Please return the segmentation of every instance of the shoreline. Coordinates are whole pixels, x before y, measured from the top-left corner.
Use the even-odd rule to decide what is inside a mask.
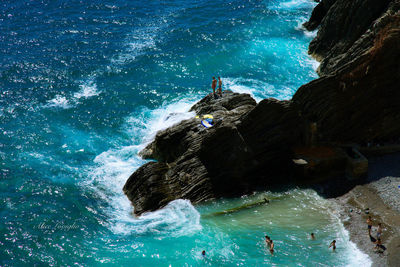
[[[400,153],[384,156],[383,157],[371,159],[372,164],[366,183],[362,185],[358,185],[339,197],[328,199],[338,205],[338,209],[337,213],[345,228],[349,233],[350,239],[361,251],[369,256],[372,262],[372,266],[400,266],[400,207],[398,204],[400,200],[400,176],[388,176],[383,173],[376,172],[377,169],[386,169],[392,160],[400,158]],[[374,249],[375,245],[368,236],[366,220],[368,216],[372,216],[373,224],[371,235],[376,239],[376,230],[378,222],[382,223],[383,228],[382,239],[382,243],[386,248],[383,254],[377,253]],[[400,166],[396,169],[400,170]]]

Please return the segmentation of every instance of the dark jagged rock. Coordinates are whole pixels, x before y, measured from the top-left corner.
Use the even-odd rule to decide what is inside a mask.
[[[135,203],[135,212],[139,214],[145,211],[152,211],[161,206],[165,205],[174,198],[170,196],[170,191],[166,190],[168,187],[168,183],[165,178],[165,174],[168,169],[167,163],[149,162],[141,167],[133,174],[128,179],[123,189],[124,192],[133,203]]]
[[[198,150],[200,144],[204,136],[211,131],[200,125],[201,119],[192,118],[184,121],[158,133],[155,138],[155,140],[151,143],[141,152],[141,157],[149,159],[154,159],[165,162],[173,162],[185,152],[188,150]],[[256,101],[248,94],[241,94],[225,91],[222,98],[215,98],[211,95],[206,96],[189,110],[197,113],[200,117],[206,114],[210,114],[214,116],[214,121],[216,126],[230,124],[235,124],[240,117],[251,109],[256,105]]]
[[[189,199],[195,204],[205,200],[219,197],[240,195],[260,187],[265,188],[275,183],[285,183],[293,181],[291,175],[299,170],[294,164],[309,172],[317,171],[319,178],[327,172],[344,173],[348,156],[341,148],[353,144],[399,141],[400,133],[400,82],[400,30],[399,1],[369,0],[365,1],[357,0],[323,0],[325,7],[329,9],[323,17],[318,35],[309,51],[322,59],[320,73],[325,76],[300,87],[290,102],[266,99],[257,104],[249,95],[224,92],[223,97],[217,99],[209,94],[190,109],[201,117],[206,114],[212,114],[214,118],[214,127],[207,129],[200,124],[201,119],[191,118],[158,133],[153,141],[140,154],[145,158],[157,160],[143,165],[127,181],[123,190],[133,204],[136,214],[155,210],[178,198]],[[334,156],[305,167],[307,160],[293,160],[295,155],[301,155],[300,150],[311,159],[318,158],[314,153],[324,147],[331,151],[338,151],[339,157]],[[309,178],[296,176],[296,181]],[[344,169],[333,171],[328,168]],[[363,7],[365,12],[358,10]]]
[[[148,163],[137,170],[128,180],[124,188],[125,193],[134,205],[136,214],[140,214],[145,211],[150,211],[166,205],[169,201],[179,198],[189,199],[194,203],[215,197],[239,195],[254,189],[256,186],[274,183],[278,173],[283,174],[282,169],[287,170],[291,159],[287,151],[298,135],[292,124],[297,124],[297,113],[292,110],[288,101],[280,101],[272,99],[263,100],[256,107],[256,102],[248,94],[238,94],[225,91],[222,98],[217,99],[208,95],[190,109],[201,117],[206,113],[214,116],[215,126],[206,130],[200,123],[200,119],[193,118],[182,122],[158,133],[155,138],[141,153],[142,157],[158,160],[158,163]],[[255,141],[260,138],[264,141],[260,146]]]
[[[310,19],[305,23],[303,25],[307,30],[312,31],[316,29],[320,24],[323,18],[324,18],[328,11],[330,7],[334,4],[336,0],[323,0],[321,1],[317,1],[319,2],[312,12]]]
[[[308,120],[317,123],[319,139],[331,142],[352,142],[356,143],[379,142],[397,140],[400,136],[400,105],[398,101],[400,97],[399,83],[400,71],[400,16],[389,21],[373,41],[373,45],[369,52],[337,70],[334,75],[325,76],[311,82],[299,88],[293,98],[293,102],[300,108],[303,116]]]
[[[310,44],[308,52],[321,62],[318,72],[322,75],[327,74],[333,71],[354,59],[354,55],[361,55],[372,46],[373,36],[363,38],[364,33],[368,35],[374,33],[373,26],[380,17],[384,17],[384,12],[393,13],[396,9],[396,1],[390,0],[336,0],[332,6],[326,5],[328,9],[320,24],[321,26],[316,37]],[[354,46],[351,58],[345,54]],[[314,25],[318,21],[314,20]],[[367,31],[372,29],[372,33]]]
[[[255,108],[243,117],[241,122],[238,126],[239,131],[251,151],[253,155],[251,164],[247,167],[249,175],[247,179],[253,184],[257,184],[266,185],[282,179],[287,181],[290,168],[291,153],[290,151],[292,146],[301,143],[302,139],[301,133],[302,123],[297,110],[292,109],[291,101],[279,101],[275,99],[264,99]]]

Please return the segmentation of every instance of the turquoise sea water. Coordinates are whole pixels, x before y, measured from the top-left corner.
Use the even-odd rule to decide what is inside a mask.
[[[135,218],[131,215],[132,209],[121,188],[131,173],[145,162],[136,154],[158,131],[193,115],[187,112],[192,104],[210,92],[211,76],[222,76],[225,89],[250,93],[258,100],[268,97],[289,99],[299,86],[317,77],[314,70],[317,64],[307,56],[307,47],[313,34],[302,31],[301,25],[309,16],[315,3],[310,0],[187,1],[183,0],[156,1],[44,0],[39,1],[3,0],[0,6],[0,266],[73,266],[120,265],[133,266],[176,266],[231,265],[322,266],[369,265],[370,261],[348,239],[348,235],[334,213],[334,207],[310,190],[290,190],[282,193],[260,192],[237,199],[218,200],[193,207],[188,200],[175,200],[164,209]],[[266,196],[272,200],[270,204],[226,215],[213,215],[213,213],[255,201]],[[265,233],[275,241],[276,251],[272,257],[263,244]],[[334,254],[326,248],[332,239],[338,240],[338,251]],[[317,241],[308,240],[308,233],[316,232]],[[201,250],[206,250],[206,258],[201,257]]]

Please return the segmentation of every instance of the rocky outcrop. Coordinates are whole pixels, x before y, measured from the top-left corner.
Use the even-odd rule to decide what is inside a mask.
[[[272,184],[285,173],[281,170],[289,170],[290,160],[290,146],[299,140],[299,130],[292,126],[297,124],[299,119],[297,113],[291,109],[290,102],[271,99],[262,100],[256,107],[256,102],[249,95],[229,92],[224,92],[223,97],[215,99],[211,96],[207,96],[190,109],[199,115],[200,119],[194,118],[182,122],[157,134],[154,141],[147,146],[141,153],[144,158],[153,159],[159,161],[148,163],[138,169],[127,181],[123,190],[134,205],[136,214],[140,214],[145,211],[151,211],[166,205],[169,201],[179,198],[190,199],[194,204],[210,198],[239,195],[254,189],[258,186]],[[213,114],[215,125],[211,128],[206,128],[200,125],[201,117],[206,114]]]
[[[399,82],[400,72],[400,16],[393,19],[380,30],[378,35],[373,41],[373,46],[364,54],[336,71],[334,75],[324,76],[299,88],[292,100],[301,110],[303,116],[306,120],[317,123],[318,131],[318,138],[326,142],[347,142],[359,143],[397,141],[400,136],[400,106],[397,102],[400,98]]]
[[[313,10],[310,19],[305,23],[303,25],[307,30],[312,31],[316,29],[320,24],[322,20],[325,16],[330,8],[335,2],[337,0],[321,0]]]
[[[266,99],[257,104],[249,95],[224,92],[223,97],[216,99],[210,94],[193,106],[191,110],[201,117],[206,114],[213,114],[215,125],[211,128],[202,127],[198,118],[189,119],[158,133],[153,141],[141,153],[142,157],[155,160],[144,165],[130,176],[123,189],[133,204],[136,215],[165,206],[171,200],[182,198],[191,200],[194,204],[212,198],[240,195],[258,188],[264,188],[277,183],[286,183],[307,178],[292,175],[296,169],[293,163],[302,161],[293,161],[296,151],[315,151],[307,148],[317,146],[332,149],[350,144],[398,142],[400,135],[400,82],[400,30],[399,1],[371,0],[336,0],[322,1],[324,10],[318,19],[314,16],[314,23],[320,24],[319,33],[310,45],[310,53],[321,60],[320,78],[300,87],[290,102]],[[339,161],[328,166],[346,166],[345,162]],[[330,171],[325,168],[321,162],[319,172]]]
[[[329,0],[323,1],[316,7],[323,5],[323,11],[318,12],[317,19],[312,18],[305,24],[314,26],[306,28],[315,28],[319,23],[320,27],[317,35],[310,44],[309,49],[309,53],[315,57],[321,64],[318,70],[320,75],[326,75],[334,71],[367,52],[371,48],[376,37],[388,21],[394,19],[393,17],[398,16],[399,2],[391,0]]]

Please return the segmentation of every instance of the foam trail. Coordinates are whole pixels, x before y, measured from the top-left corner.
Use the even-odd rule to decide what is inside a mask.
[[[143,109],[133,114],[127,120],[124,128],[127,133],[132,139],[133,145],[123,147],[106,151],[97,156],[94,161],[97,166],[88,170],[90,179],[86,181],[82,182],[82,186],[88,187],[93,190],[108,203],[110,203],[110,207],[107,213],[112,217],[110,227],[115,233],[121,234],[140,233],[145,233],[149,232],[160,235],[185,235],[201,228],[199,220],[200,215],[190,203],[189,201],[181,200],[174,201],[167,205],[164,209],[151,213],[146,214],[137,219],[132,217],[132,207],[129,201],[122,191],[123,186],[130,175],[145,162],[137,154],[155,135],[158,131],[166,128],[185,119],[193,117],[194,113],[188,111],[194,100],[184,99],[161,107],[154,110]]]
[[[159,28],[153,26],[149,26],[136,30],[129,38],[128,36],[129,41],[127,42],[125,51],[117,56],[111,60],[111,63],[115,65],[120,65],[129,63],[135,60],[137,56],[144,54],[146,49],[154,48],[156,43],[155,40],[158,34]]]
[[[232,90],[233,92],[242,93],[248,93],[258,102],[265,98],[273,96],[277,93],[274,86],[268,83],[259,80],[253,79],[246,79],[241,77],[237,78],[225,77],[227,78],[223,78],[224,85],[226,89]]]
[[[200,222],[200,214],[192,205],[189,200],[178,199],[171,202],[164,208],[156,211],[144,214],[137,219],[133,219],[129,213],[124,213],[125,217],[119,218],[112,228],[115,233],[122,234],[147,234],[149,233],[167,237],[171,236],[176,237],[184,235],[189,235],[202,229]]]
[[[107,67],[109,70],[112,69],[119,71],[119,66],[123,65],[128,64],[134,61],[137,57],[145,54],[147,50],[152,49],[156,47],[156,40],[160,41],[162,38],[161,34],[162,30],[168,26],[168,23],[166,17],[162,17],[155,20],[148,21],[144,22],[144,26],[138,28],[126,37],[125,50],[110,60],[112,65]]]
[[[277,8],[284,9],[297,9],[302,8],[313,7],[317,4],[315,2],[307,0],[290,0],[292,1],[283,2],[278,4]]]

